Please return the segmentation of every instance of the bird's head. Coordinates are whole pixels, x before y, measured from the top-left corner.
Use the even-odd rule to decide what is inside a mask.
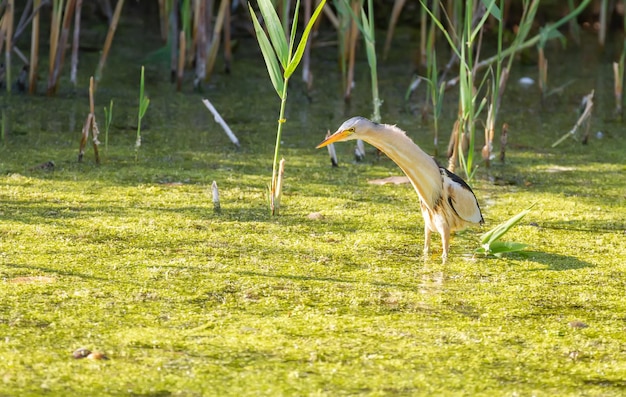
[[[327,138],[315,148],[321,148],[332,143],[357,139],[363,139],[366,133],[376,125],[366,118],[360,116],[351,118],[343,123],[336,132]]]

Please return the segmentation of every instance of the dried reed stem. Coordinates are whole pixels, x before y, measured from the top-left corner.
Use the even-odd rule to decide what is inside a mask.
[[[391,43],[393,36],[395,28],[402,10],[405,4],[406,0],[395,0],[394,4],[390,18],[389,25],[386,36],[383,53],[383,60],[386,60],[391,47]]]
[[[83,126],[81,139],[79,149],[78,162],[82,162],[86,145],[89,137],[89,133],[92,132],[92,142],[94,150],[95,160],[97,164],[100,164],[100,159],[98,147],[100,142],[98,141],[99,131],[96,120],[94,98],[94,79],[92,75],[90,79],[89,92],[90,111]]]
[[[573,128],[554,143],[552,145],[553,148],[560,144],[569,137],[573,136],[581,125],[585,122],[589,123],[593,109],[593,105],[594,89],[589,94],[585,96],[581,102],[581,105],[585,107],[575,124]],[[587,124],[587,134],[589,128],[590,124]],[[587,143],[584,140],[583,143]]]
[[[49,58],[49,68],[48,72],[49,80],[54,73],[55,61],[57,52],[57,48],[59,39],[59,30],[61,22],[63,0],[53,0],[53,3],[51,15],[51,19],[50,38],[49,43],[50,47]]]
[[[169,39],[171,45],[170,62],[170,80],[173,84],[176,80],[177,71],[178,47],[179,46],[178,39],[178,0],[173,0],[172,9],[170,10],[169,21],[170,22]]]
[[[196,25],[194,30],[196,37],[195,47],[196,51],[196,68],[194,82],[194,87],[199,88],[206,75],[206,63],[203,61],[206,57],[207,46],[206,43],[207,39],[206,24],[206,9],[205,11],[206,4],[206,0],[201,0],[197,2],[196,14]]]
[[[307,84],[307,88],[310,89],[312,82],[312,78],[310,70],[310,47],[307,43],[302,59],[302,80]],[[304,0],[304,26],[308,25],[311,17],[312,9],[312,0]]]
[[[168,35],[168,22],[169,16],[165,0],[158,0],[159,10],[159,21],[160,25],[161,37],[163,41],[167,41]]]
[[[48,83],[48,95],[55,94],[58,86],[58,80],[64,61],[68,38],[69,38],[69,32],[71,20],[75,10],[76,0],[69,0],[66,4],[65,11],[63,16],[62,27],[54,58],[54,62],[51,61],[54,65],[52,72],[49,76]]]
[[[39,45],[39,37],[40,15],[38,11],[40,7],[41,7],[41,0],[34,0],[33,9],[37,11],[34,15],[32,22],[31,41],[31,45],[29,69],[29,75],[28,79],[29,83],[29,94],[33,94],[36,92],[37,76],[38,59]]]
[[[344,100],[349,101],[351,97],[351,92],[353,84],[354,78],[354,69],[355,63],[356,49],[358,34],[358,27],[355,20],[351,20],[350,27],[347,33],[348,53],[348,71],[345,84],[345,89]],[[352,7],[354,15],[360,15],[359,11],[360,7],[360,3],[357,1],[352,1]]]
[[[615,112],[621,119],[623,114],[622,107],[623,86],[624,70],[624,58],[625,54],[623,53],[621,57],[620,62],[613,62],[614,82],[615,109]]]
[[[82,4],[83,0],[77,0],[76,4],[74,26],[72,47],[71,70],[71,75],[70,80],[75,87],[77,83],[78,55],[80,32],[80,24],[82,8]]]
[[[186,50],[186,38],[185,33],[182,29],[179,34],[179,49],[177,69],[177,91],[181,91],[182,87],[182,83],[184,74],[185,54]]]
[[[221,39],[221,33],[225,18],[226,14],[226,10],[230,4],[230,0],[221,0],[220,6],[215,20],[215,24],[213,28],[213,33],[210,46],[209,52],[206,61],[206,79],[209,79],[213,71],[218,52]]]
[[[101,80],[103,70],[117,27],[121,13],[124,4],[124,0],[118,0],[109,28],[103,49],[98,66],[96,72],[95,78],[96,84]]]
[[[204,98],[202,101],[206,107],[210,110],[214,117],[215,122],[219,124],[224,130],[231,141],[235,146],[240,147],[240,144],[237,138],[225,121],[223,119],[217,110],[208,99]]]
[[[500,145],[501,143],[500,152],[500,156],[499,158],[501,163],[504,163],[505,161],[506,148],[508,139],[508,129],[509,127],[507,123],[503,123],[502,130],[500,138]]]
[[[224,38],[224,67],[225,73],[229,74],[231,69],[232,55],[232,43],[231,20],[231,10],[229,5],[225,9],[225,13],[223,26]],[[306,52],[309,48],[308,46],[305,49]]]

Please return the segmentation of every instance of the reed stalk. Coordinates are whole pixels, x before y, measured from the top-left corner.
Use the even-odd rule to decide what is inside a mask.
[[[159,23],[162,41],[167,41],[168,35],[168,20],[169,16],[168,3],[171,3],[171,1],[167,2],[164,0],[158,0],[159,12]]]
[[[105,107],[104,106],[105,122],[105,154],[108,154],[108,141],[109,133],[112,122],[113,112],[113,105],[114,103],[112,99],[110,102],[109,108]]]
[[[606,40],[607,24],[608,16],[609,0],[601,0],[600,7],[599,23],[598,38],[598,42],[601,47],[604,48]]]
[[[619,62],[613,62],[614,82],[615,109],[615,114],[623,121],[623,94],[624,72],[624,68],[626,53],[626,40],[625,42],[625,46],[620,56]]]
[[[312,75],[310,71],[310,46],[306,45],[302,60],[302,78],[303,82],[307,85],[307,89],[310,89],[312,85]],[[304,12],[303,10],[304,22],[305,26],[309,22],[311,18],[312,8],[312,0],[304,0]]]
[[[100,164],[100,159],[98,147],[99,143],[98,136],[99,138],[99,132],[96,120],[95,112],[94,93],[94,79],[92,75],[90,79],[89,92],[90,111],[83,126],[79,149],[78,162],[82,162],[90,132],[92,136],[92,142],[94,150],[95,160],[97,164]]]
[[[196,52],[196,66],[194,82],[194,88],[199,89],[203,80],[206,78],[206,64],[203,59],[206,59],[207,47],[206,13],[206,0],[201,0],[196,2],[196,25],[194,30],[197,37],[195,42],[196,46],[195,48]]]
[[[173,0],[172,8],[170,9],[169,22],[169,31],[168,36],[170,44],[170,79],[171,83],[175,83],[177,74],[178,56],[179,41],[178,14],[178,0]]]
[[[38,62],[39,44],[40,13],[38,11],[41,6],[41,0],[34,0],[33,7],[33,11],[37,10],[34,14],[32,22],[31,39],[30,59],[29,68],[29,75],[28,79],[29,83],[29,94],[33,95],[36,91]]]
[[[62,28],[59,34],[59,39],[54,57],[51,61],[54,65],[48,80],[48,95],[52,95],[55,94],[58,87],[58,79],[64,62],[70,27],[76,4],[76,0],[68,0],[66,4],[61,27]]]
[[[574,126],[574,127],[554,143],[552,144],[552,148],[556,147],[568,138],[573,137],[581,126],[585,123],[587,124],[587,130],[588,130],[594,104],[593,101],[594,93],[594,89],[589,94],[584,97],[581,102],[583,109]]]
[[[502,131],[500,137],[500,154],[499,158],[500,162],[504,164],[505,162],[506,150],[508,139],[508,131],[509,125],[505,122],[502,127]]]
[[[354,73],[356,54],[356,49],[358,34],[357,18],[353,17],[351,20],[349,29],[347,33],[347,73],[346,75],[344,101],[349,101],[351,97],[351,93],[354,82]],[[346,9],[354,15],[357,15],[361,6],[357,0],[353,0],[350,5],[346,5]]]
[[[395,28],[402,10],[407,0],[395,0],[393,8],[391,14],[386,36],[383,53],[383,60],[386,60],[391,47],[391,44]],[[438,1],[434,3],[438,6]],[[423,15],[426,15],[425,11]]]
[[[182,91],[182,85],[184,74],[185,59],[186,47],[186,37],[185,33],[182,29],[179,34],[179,50],[177,67],[176,71],[177,81],[177,91]]]
[[[181,31],[184,32],[185,37],[185,41],[188,45],[183,58],[185,64],[191,64],[193,53],[192,49],[194,48],[193,43],[194,38],[192,34],[192,9],[191,0],[182,0],[180,13],[181,27]]]
[[[96,87],[97,87],[97,83],[101,80],[103,71],[111,46],[117,27],[121,13],[124,4],[124,0],[118,0],[110,23],[102,53],[98,64],[95,76]]]
[[[11,94],[11,54],[13,47],[13,27],[15,11],[15,7],[14,0],[8,0],[4,15],[6,19],[4,22],[4,30],[6,43],[5,46],[5,77],[6,89],[7,93]]]
[[[49,80],[54,73],[55,61],[57,52],[57,48],[59,40],[60,29],[63,6],[63,0],[53,0],[52,6],[51,19],[50,35],[49,44],[50,48],[49,57],[49,68],[48,72]]]
[[[217,15],[215,19],[215,24],[213,27],[213,32],[212,36],[211,43],[206,61],[206,75],[205,79],[210,78],[214,68],[220,44],[221,38],[221,33],[223,29],[225,19],[228,7],[230,6],[230,0],[221,0],[220,6]]]
[[[80,33],[80,25],[82,10],[82,4],[83,0],[77,0],[76,3],[75,16],[73,36],[72,49],[71,68],[71,72],[70,79],[73,85],[76,86],[77,82],[78,56]]]
[[[3,108],[0,112],[0,118],[1,116],[0,125],[0,140],[4,146],[5,144],[6,146],[6,139],[7,141],[6,134],[7,136],[6,129],[6,118],[5,109]]]
[[[231,20],[231,9],[230,4],[225,7],[223,28],[224,50],[224,67],[225,73],[229,74],[231,69],[232,55],[232,43]]]

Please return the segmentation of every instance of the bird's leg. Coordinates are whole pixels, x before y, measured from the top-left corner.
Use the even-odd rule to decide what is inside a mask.
[[[424,228],[425,232],[425,236],[424,245],[423,251],[424,259],[427,259],[428,256],[431,239],[431,233],[432,233],[427,224]]]
[[[442,262],[445,263],[447,259],[449,248],[450,232],[449,228],[445,227],[444,226],[444,231],[443,229],[441,233],[442,243],[443,252],[442,255]]]

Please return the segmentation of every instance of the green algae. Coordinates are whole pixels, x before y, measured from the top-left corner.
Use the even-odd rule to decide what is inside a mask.
[[[505,238],[529,244],[527,251],[491,259],[471,255],[482,231],[474,228],[454,235],[447,265],[440,264],[440,239],[434,238],[431,257],[421,259],[423,221],[411,186],[373,186],[366,181],[400,173],[393,163],[371,153],[366,164],[351,164],[351,145],[337,145],[341,167],[332,170],[326,153],[312,148],[348,114],[369,110],[368,92],[365,61],[353,104],[346,108],[340,98],[337,77],[319,70],[311,101],[295,83],[290,98],[283,148],[287,164],[281,217],[269,216],[265,193],[270,176],[276,108],[267,99],[273,93],[259,56],[244,52],[232,71],[248,76],[245,84],[221,75],[206,93],[241,139],[242,149],[235,150],[200,102],[200,94],[177,94],[148,67],[146,90],[152,101],[142,129],[142,155],[134,162],[135,74],[99,88],[97,110],[114,98],[117,109],[109,137],[109,151],[97,167],[89,150],[77,165],[79,131],[88,106],[84,92],[66,93],[59,98],[3,98],[11,123],[0,153],[0,395],[579,395],[621,395],[626,386],[625,323],[625,281],[626,171],[622,128],[599,106],[592,127],[605,134],[585,146],[571,140],[552,150],[548,146],[574,123],[573,111],[587,88],[588,74],[566,97],[555,97],[541,108],[539,96],[513,84],[501,118],[512,126],[506,164],[478,170],[474,187],[486,219],[485,231],[537,201],[536,207]],[[398,123],[419,144],[429,151],[429,127],[416,121],[401,101],[405,81],[391,64],[381,79],[384,121]],[[109,360],[73,359],[72,352],[82,347],[107,353]],[[213,180],[219,184],[222,212],[214,213],[210,187]],[[52,159],[56,165],[52,171],[35,167]]]

